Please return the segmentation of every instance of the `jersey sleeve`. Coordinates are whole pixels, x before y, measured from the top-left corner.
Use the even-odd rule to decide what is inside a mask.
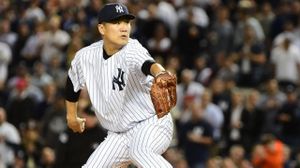
[[[84,77],[82,64],[80,60],[80,54],[77,52],[74,58],[71,63],[71,65],[68,71],[68,75],[72,82],[74,88],[74,92],[77,92],[85,86],[85,81]]]
[[[138,75],[142,75],[145,76],[145,75],[142,71],[142,67],[145,62],[145,61],[149,61],[149,60],[154,62],[154,60],[150,54],[149,54],[148,50],[143,47],[137,40],[134,40],[134,42],[131,48],[128,52],[128,60],[129,68],[133,70],[132,71]]]

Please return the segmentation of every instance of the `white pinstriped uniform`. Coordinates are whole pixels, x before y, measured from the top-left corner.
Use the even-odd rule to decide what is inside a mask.
[[[103,127],[109,130],[108,136],[94,152],[83,167],[90,168],[118,167],[120,163],[131,161],[139,167],[172,167],[161,155],[167,148],[171,141],[173,133],[173,124],[170,114],[158,120],[149,94],[151,83],[154,77],[145,76],[141,70],[143,63],[147,60],[153,59],[148,52],[137,40],[129,39],[128,44],[112,56],[105,60],[103,57],[103,41],[96,42],[78,51],[75,56],[71,64],[68,74],[73,84],[75,93],[86,85],[92,104],[96,110],[96,115]]]

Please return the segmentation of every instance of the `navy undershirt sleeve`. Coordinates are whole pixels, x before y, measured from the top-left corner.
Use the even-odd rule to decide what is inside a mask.
[[[69,75],[66,82],[65,91],[65,99],[71,102],[77,102],[79,98],[81,90],[77,91],[79,92],[74,92],[74,87],[70,78],[69,79]]]
[[[143,64],[141,69],[143,73],[147,76],[147,75],[151,75],[150,68],[151,70],[151,66],[156,62],[152,60],[146,60]]]

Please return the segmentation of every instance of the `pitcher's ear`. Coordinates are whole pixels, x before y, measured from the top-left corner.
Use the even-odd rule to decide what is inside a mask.
[[[104,30],[104,24],[98,24],[98,27],[97,25],[99,33],[103,36],[105,31]]]

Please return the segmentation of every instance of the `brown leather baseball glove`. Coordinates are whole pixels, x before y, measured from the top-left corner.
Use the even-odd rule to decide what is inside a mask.
[[[150,93],[151,97],[156,113],[159,119],[165,115],[170,112],[171,108],[173,108],[176,104],[177,98],[176,91],[177,79],[175,75],[167,71],[162,71],[164,72],[160,73],[155,77],[153,85],[152,85]]]

